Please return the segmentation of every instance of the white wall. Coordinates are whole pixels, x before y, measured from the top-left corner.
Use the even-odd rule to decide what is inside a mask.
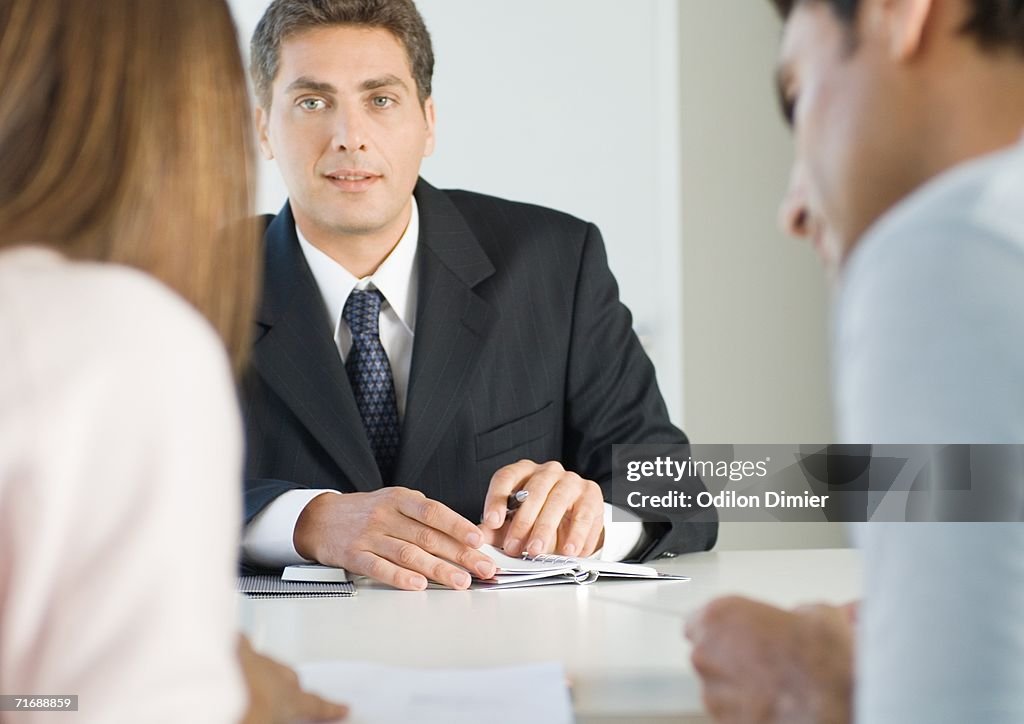
[[[786,238],[776,228],[776,211],[786,187],[792,150],[788,132],[781,120],[772,83],[781,26],[768,0],[698,2],[680,1],[681,134],[685,356],[686,428],[695,440],[710,443],[812,443],[833,441],[828,385],[827,294],[820,270],[808,245]],[[719,548],[788,547],[839,545],[844,541],[839,524],[723,524]]]
[[[791,150],[787,134],[779,120],[771,84],[779,26],[766,0],[418,0],[432,35],[437,59],[434,96],[438,107],[438,149],[424,165],[423,176],[440,187],[459,187],[555,207],[596,222],[604,232],[611,264],[656,368],[671,412],[695,441],[709,443],[815,442],[832,440],[827,389],[825,289],[810,251],[775,231],[775,208],[785,186]],[[843,539],[833,526],[759,524],[755,526],[723,526],[720,547],[832,546]],[[286,193],[272,163],[261,168],[260,210],[276,212]],[[246,42],[266,4],[265,0],[230,0]]]

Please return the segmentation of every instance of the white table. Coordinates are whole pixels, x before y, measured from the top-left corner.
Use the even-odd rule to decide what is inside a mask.
[[[293,665],[328,659],[354,659],[414,667],[483,667],[557,660],[563,662],[573,683],[574,704],[579,722],[704,722],[698,689],[682,627],[687,615],[711,599],[724,594],[744,594],[784,606],[814,601],[843,602],[860,596],[861,564],[858,552],[848,549],[823,550],[739,551],[693,554],[655,563],[660,570],[692,576],[691,582],[630,582],[606,581],[587,586],[562,585],[512,590],[398,592],[362,579],[357,597],[244,601],[242,621],[256,648]]]

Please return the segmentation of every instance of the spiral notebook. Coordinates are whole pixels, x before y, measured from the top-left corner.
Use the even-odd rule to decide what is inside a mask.
[[[516,558],[506,555],[503,551],[485,544],[480,550],[494,561],[498,568],[497,574],[491,579],[474,578],[472,589],[500,589],[571,583],[586,585],[601,579],[642,580],[689,580],[688,576],[664,574],[649,566],[591,559],[550,555]]]
[[[320,567],[304,566],[302,567],[290,567],[281,575],[268,574],[242,575],[238,576],[238,591],[251,598],[307,597],[339,597],[356,595],[355,584],[344,579],[344,571],[340,569],[332,569],[339,572],[329,576],[319,571],[292,571],[293,568],[311,569]]]

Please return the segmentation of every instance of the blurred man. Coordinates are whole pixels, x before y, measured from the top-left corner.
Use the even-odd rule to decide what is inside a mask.
[[[1024,100],[1024,4],[1018,0],[777,0],[786,23],[777,80],[785,114],[795,132],[798,161],[782,215],[792,233],[810,238],[839,279],[835,321],[835,389],[839,436],[848,443],[1024,443]],[[822,605],[790,612],[738,597],[715,601],[687,622],[707,708],[718,721],[1010,722],[1024,720],[1024,561],[1024,526],[1017,524],[870,524],[864,528],[865,599],[858,613]],[[1024,505],[1015,505],[1006,517],[1020,519]],[[1020,480],[1007,480],[1007,487],[1024,491]]]

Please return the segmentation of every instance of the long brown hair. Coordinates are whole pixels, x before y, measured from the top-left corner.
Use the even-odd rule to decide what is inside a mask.
[[[189,300],[221,332],[237,372],[247,355],[261,254],[252,215],[253,167],[250,109],[234,24],[224,0],[0,0],[0,237],[0,247],[28,243],[50,245],[70,257],[126,264],[152,274]]]

